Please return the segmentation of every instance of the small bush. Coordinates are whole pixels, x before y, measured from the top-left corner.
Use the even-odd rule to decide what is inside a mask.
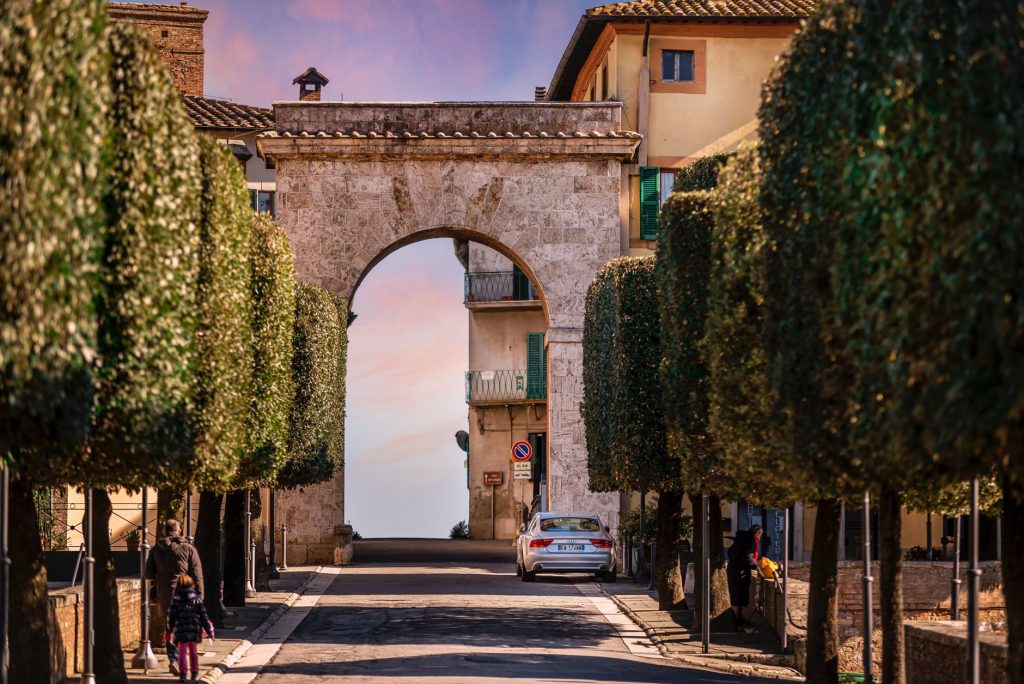
[[[449,535],[450,539],[469,539],[469,529],[465,520],[463,520],[454,525],[451,529]]]

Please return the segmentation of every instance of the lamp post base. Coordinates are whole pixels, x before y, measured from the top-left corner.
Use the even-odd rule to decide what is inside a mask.
[[[159,662],[152,650],[150,642],[147,638],[141,642],[137,651],[132,658],[131,665],[132,669],[142,669],[146,671],[159,668]]]

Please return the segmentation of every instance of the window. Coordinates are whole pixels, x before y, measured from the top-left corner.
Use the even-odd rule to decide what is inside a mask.
[[[658,220],[661,201],[660,184],[660,168],[647,166],[640,168],[639,184],[640,188],[640,239],[645,240],[657,240],[658,228]]]
[[[250,205],[252,209],[258,213],[263,213],[270,214],[271,218],[276,218],[275,207],[275,191],[249,190],[250,198]]]
[[[661,77],[663,81],[676,82],[693,82],[695,78],[695,53],[691,50],[662,50],[662,70]]]
[[[169,36],[169,31],[167,30],[162,30],[161,33],[161,38],[168,38]]]
[[[544,333],[527,333],[527,399],[546,399],[546,382],[547,364]]]
[[[660,197],[659,206],[662,206],[669,196],[672,194],[674,186],[676,174],[675,170],[662,170],[660,173]]]

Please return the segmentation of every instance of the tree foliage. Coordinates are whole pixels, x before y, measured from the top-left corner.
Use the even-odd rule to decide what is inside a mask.
[[[730,158],[732,154],[717,154],[698,158],[678,172],[673,190],[675,192],[709,191],[714,189],[718,184],[720,171]]]
[[[197,328],[194,352],[195,375],[193,420],[194,446],[199,469],[189,474],[197,488],[221,491],[229,487],[246,446],[253,370],[250,244],[254,215],[250,207],[241,167],[226,147],[212,137],[199,135],[202,184],[197,312]]]
[[[264,214],[256,217],[252,235],[251,254],[253,314],[253,382],[247,433],[247,448],[236,479],[238,483],[254,484],[272,480],[287,458],[289,416],[294,395],[292,372],[292,339],[295,316],[295,281],[293,257],[289,241],[281,228]]]
[[[148,39],[132,26],[116,25],[108,29],[111,58],[111,100],[109,118],[116,135],[110,135],[107,158],[108,191],[105,196],[107,222],[103,230],[102,263],[97,301],[99,366],[92,426],[86,456],[69,455],[75,472],[60,472],[68,480],[100,487],[118,485],[130,488],[180,481],[183,474],[199,465],[192,460],[190,415],[196,294],[200,179],[198,143],[179,96]]]
[[[91,371],[96,352],[96,328],[92,298],[100,240],[102,185],[99,170],[104,133],[104,106],[106,98],[105,4],[99,0],[71,1],[5,0],[0,6],[0,181],[4,197],[0,207],[0,385],[0,458],[13,450],[58,449],[79,443],[87,431],[92,389]],[[21,465],[29,466],[30,455],[23,450]]]
[[[653,257],[623,257],[611,261],[598,273],[588,292],[584,331],[584,418],[588,441],[588,465],[593,466],[590,475],[591,488],[604,487],[606,491],[619,490],[679,490],[678,461],[670,457],[665,444],[664,409],[658,375],[661,345]],[[590,455],[591,438],[596,451]]]
[[[284,488],[302,487],[323,482],[331,478],[342,466],[344,439],[344,389],[346,334],[344,305],[327,291],[311,285],[299,284],[296,293],[296,307],[293,336],[292,373],[295,393],[289,421],[288,459],[277,475],[277,486]]]
[[[709,431],[713,436],[722,468],[738,486],[733,495],[768,505],[788,505],[807,493],[803,470],[793,462],[784,423],[776,412],[777,404],[771,385],[771,371],[764,345],[765,273],[768,241],[761,222],[758,200],[760,178],[757,148],[744,146],[718,173],[718,185],[710,200],[714,226],[711,236],[711,262],[708,292],[708,318],[702,345],[708,364]]]

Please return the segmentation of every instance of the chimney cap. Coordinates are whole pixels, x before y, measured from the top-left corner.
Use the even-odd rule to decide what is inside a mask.
[[[306,71],[293,79],[293,84],[313,84],[322,86],[327,84],[329,81],[326,77],[313,67],[309,67]]]

